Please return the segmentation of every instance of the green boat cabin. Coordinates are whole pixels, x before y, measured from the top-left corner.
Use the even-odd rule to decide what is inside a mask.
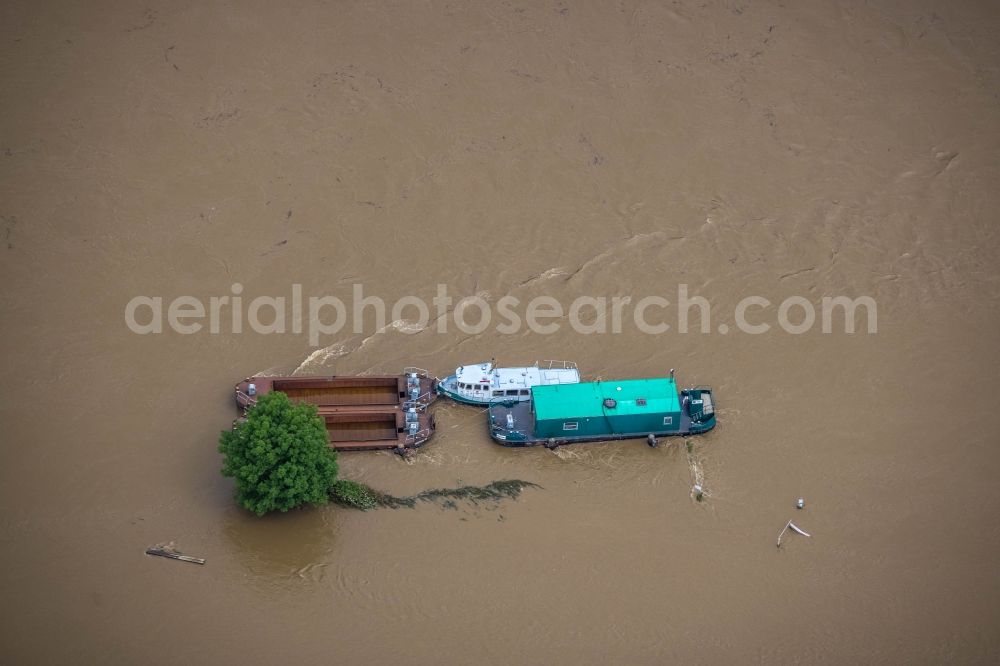
[[[532,408],[535,419],[534,436],[540,438],[577,437],[677,431],[681,425],[681,407],[675,382],[670,378],[653,378],[570,384],[544,385],[532,387]]]

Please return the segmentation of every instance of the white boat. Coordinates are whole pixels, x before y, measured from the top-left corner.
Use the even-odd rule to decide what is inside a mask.
[[[580,383],[580,375],[576,363],[561,361],[543,361],[527,367],[495,367],[495,361],[457,367],[456,373],[439,381],[437,388],[439,393],[462,403],[484,406],[496,401],[527,401],[531,396],[530,388],[540,385],[571,384]]]

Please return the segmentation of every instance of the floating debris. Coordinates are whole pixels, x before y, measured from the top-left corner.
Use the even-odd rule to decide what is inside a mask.
[[[481,502],[498,502],[504,499],[516,499],[525,488],[541,488],[540,485],[530,482],[518,480],[499,480],[483,486],[465,486],[449,489],[435,489],[422,492],[410,498],[395,498],[397,499],[408,500],[431,501],[457,499],[470,501],[474,504]]]
[[[777,540],[776,547],[780,548],[782,538],[785,532],[790,528],[795,532],[799,534],[808,537],[812,536],[797,526],[790,520],[789,520],[779,534]]]
[[[704,490],[705,479],[703,466],[693,451],[692,443],[689,439],[686,441],[687,449],[686,457],[691,474],[693,485],[691,495],[697,502],[701,502],[706,498],[712,495]]]
[[[412,496],[398,497],[377,491],[361,483],[344,480],[338,480],[331,491],[331,499],[336,503],[353,508],[365,510],[381,507],[390,508],[413,508],[418,501],[439,502],[445,508],[456,508],[455,500],[465,500],[477,504],[481,502],[498,502],[504,499],[516,499],[525,488],[542,488],[538,484],[519,480],[505,480],[495,481],[484,486],[463,486],[456,488],[435,489],[427,490]]]
[[[798,509],[803,509],[805,505],[805,503],[804,498],[799,497],[797,501],[796,506]]]
[[[793,523],[789,521],[788,526],[796,532],[802,535],[808,537],[812,536],[798,527]]]
[[[181,561],[203,565],[207,562],[205,559],[184,555],[174,548],[173,542],[162,544],[158,544],[148,548],[144,551],[147,555],[158,556]]]

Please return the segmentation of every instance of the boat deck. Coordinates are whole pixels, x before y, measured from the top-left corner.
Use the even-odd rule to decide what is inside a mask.
[[[416,433],[411,433],[407,426],[405,413],[397,409],[388,409],[375,406],[360,408],[327,408],[319,411],[325,422],[330,439],[330,446],[337,451],[397,450],[418,448],[432,436],[436,428],[436,423],[432,415],[425,413],[418,413],[418,428]]]
[[[484,406],[496,400],[529,400],[531,387],[537,386],[578,383],[581,377],[575,363],[567,361],[545,361],[532,366],[506,367],[494,367],[493,362],[462,366],[456,369],[456,373],[440,380],[437,387],[439,392],[460,403]]]
[[[237,404],[245,408],[255,403],[256,397],[274,391],[282,391],[293,401],[314,404],[318,407],[359,406],[369,405],[400,406],[413,402],[420,407],[426,407],[437,398],[437,379],[423,374],[418,377],[418,392],[414,397],[406,374],[396,375],[349,376],[306,376],[302,377],[258,376],[245,379],[235,386]],[[254,388],[252,396],[250,389],[251,383]]]

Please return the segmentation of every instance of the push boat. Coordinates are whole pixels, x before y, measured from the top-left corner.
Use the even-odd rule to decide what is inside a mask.
[[[716,426],[715,403],[711,388],[703,387],[677,389],[672,370],[671,376],[663,378],[611,380],[575,384],[537,386],[531,389],[530,400],[521,402],[499,400],[489,404],[489,433],[498,443],[511,447],[543,445],[552,448],[563,444],[637,438],[646,438],[650,446],[655,446],[659,437],[703,434]]]
[[[400,375],[340,376],[256,376],[247,378],[235,385],[235,399],[244,414],[255,405],[259,397],[272,391],[284,392],[293,402],[315,404],[320,417],[324,419],[332,448],[339,451],[399,450],[418,448],[434,434],[437,424],[427,408],[437,397],[438,380],[422,369],[409,367]]]
[[[495,367],[495,361],[457,367],[456,373],[441,380],[437,386],[438,392],[458,402],[467,404],[485,406],[495,401],[502,400],[506,402],[521,402],[530,400],[532,388],[538,386],[580,383],[580,376],[576,363],[563,361],[542,361],[526,367]]]

